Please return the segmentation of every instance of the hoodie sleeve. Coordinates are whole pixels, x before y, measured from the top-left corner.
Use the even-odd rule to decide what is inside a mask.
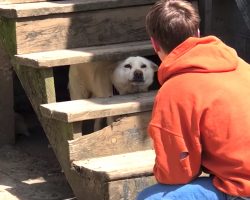
[[[195,124],[191,124],[195,117],[190,117],[193,118],[189,120],[188,117],[190,108],[187,108],[187,113],[183,107],[182,108],[178,107],[178,102],[172,101],[166,97],[162,100],[160,95],[157,95],[155,102],[151,121],[149,125],[148,130],[150,135],[153,140],[156,157],[154,169],[154,174],[158,182],[164,184],[184,184],[189,182],[195,178],[200,174],[201,162],[201,149],[199,141],[199,131],[194,128]]]

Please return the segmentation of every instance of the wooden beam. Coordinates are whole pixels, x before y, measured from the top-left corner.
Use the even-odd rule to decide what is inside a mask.
[[[0,16],[0,39],[2,43],[3,47],[5,50],[9,55],[10,56],[14,56],[16,53],[16,23],[14,20],[5,18]]]
[[[17,19],[16,28],[17,54],[23,54],[35,52],[65,49],[80,48],[90,46],[98,46],[119,43],[148,40],[148,36],[146,32],[144,23],[146,14],[150,6],[147,5],[117,8],[106,10],[99,10],[83,12],[67,13],[63,15],[54,15],[42,17],[30,17]],[[121,13],[126,13],[126,15],[121,15]]]
[[[109,182],[108,183],[108,191],[104,197],[103,199],[106,200],[119,200],[117,199],[129,200],[136,199],[137,196],[139,192],[140,192],[147,187],[151,186],[157,183],[154,177],[155,176],[146,176],[142,177],[130,179],[127,179]]]
[[[138,177],[144,176],[148,176],[153,175],[153,169],[155,158],[155,150],[146,150],[144,151],[138,151],[124,154],[114,155],[109,156],[105,157],[93,158],[85,160],[74,161],[73,166],[78,172],[82,176],[87,179],[99,179],[103,181],[113,181]],[[140,160],[140,162],[137,161]]]
[[[154,97],[157,91],[151,91],[149,92],[141,93],[126,95],[119,95],[111,97],[105,98],[95,98],[79,100],[70,101],[54,103],[46,104],[41,105],[41,111],[43,116],[49,118],[59,120],[66,122],[73,122],[85,120],[120,115],[134,113],[146,111],[151,111],[153,106]]]
[[[13,93],[14,95],[13,88],[13,73],[12,66],[10,62],[10,57],[4,49],[1,39],[0,42],[0,146],[6,144],[11,144],[15,143],[14,116],[14,109]]]
[[[137,113],[136,115],[122,116],[119,120],[108,126],[98,131],[88,135],[84,135],[74,140],[68,141],[69,144],[70,158],[71,161],[111,155],[117,154],[121,154],[130,152],[147,150],[153,148],[150,137],[148,135],[147,129],[149,122],[151,118],[151,112],[145,112],[141,113]]]
[[[5,144],[13,144],[15,141],[14,109],[14,101],[13,74],[13,68],[11,62],[11,57],[15,54],[16,50],[15,43],[16,45],[15,25],[15,21],[11,20],[0,17],[0,125],[1,123],[0,130],[0,145]]]
[[[114,0],[84,0],[86,1],[78,0],[60,0],[62,1],[48,2],[29,3],[21,4],[15,4],[3,5],[2,6],[0,2],[0,15],[9,18],[19,18],[24,17],[41,16],[53,14],[58,14],[76,12],[84,11],[99,10],[124,7],[144,5],[152,4],[157,1],[155,0]],[[40,0],[1,0],[6,3],[10,2],[14,3],[27,2],[36,2]],[[46,1],[42,0],[40,1]]]
[[[1,0],[0,5],[3,4],[10,4],[21,3],[25,3],[32,2],[32,3],[36,2],[49,1],[47,0]]]
[[[112,60],[114,61],[124,59],[127,57],[132,56],[138,55],[145,56],[149,56],[154,54],[152,46],[150,41],[139,41],[137,42],[133,42],[117,44],[89,47],[73,49],[69,49],[49,51],[28,54],[16,55],[14,59],[14,62],[22,65],[40,68],[41,67],[54,67],[66,65],[70,65],[84,63],[99,61],[106,60]]]

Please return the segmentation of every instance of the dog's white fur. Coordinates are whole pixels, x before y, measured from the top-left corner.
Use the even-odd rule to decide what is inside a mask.
[[[143,92],[148,91],[148,87],[153,83],[154,73],[157,69],[157,65],[151,61],[143,57],[137,56],[135,57],[130,57],[120,62],[97,62],[82,64],[78,64],[70,67],[69,74],[69,88],[70,98],[73,100],[80,99],[84,99],[94,97],[108,97],[113,96],[113,84],[116,89],[120,95],[132,93]],[[96,120],[94,127],[95,131],[101,128],[100,121]]]
[[[153,83],[154,75],[154,73],[157,69],[157,65],[151,61],[143,57],[137,56],[135,57],[129,57],[125,60],[121,62],[117,65],[113,71],[112,76],[112,83],[117,90],[121,95],[135,93],[144,92],[148,91],[149,86]]]
[[[71,100],[84,99],[90,98],[93,97],[108,97],[113,95],[111,76],[114,66],[114,62],[95,62],[91,63],[87,63],[74,65],[70,66],[69,73],[69,84],[68,86]]]

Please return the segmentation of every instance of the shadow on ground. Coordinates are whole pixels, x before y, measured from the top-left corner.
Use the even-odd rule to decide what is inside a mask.
[[[52,149],[48,147],[48,142],[46,137],[41,128],[38,127],[32,131],[30,136],[19,136],[15,145],[11,146],[10,145],[1,147],[0,148],[0,200],[72,200],[76,200],[70,187],[67,182],[65,177],[55,156]]]

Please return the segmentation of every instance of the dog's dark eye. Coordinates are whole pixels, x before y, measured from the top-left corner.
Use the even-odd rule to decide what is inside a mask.
[[[127,68],[131,69],[133,67],[129,64],[124,65],[125,68]]]
[[[142,67],[140,68],[144,68],[148,67],[144,64],[140,66]]]

